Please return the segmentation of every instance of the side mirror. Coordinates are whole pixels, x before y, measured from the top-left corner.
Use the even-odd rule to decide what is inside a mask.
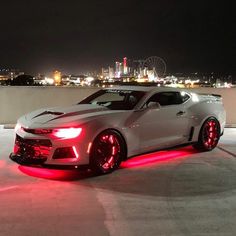
[[[159,103],[157,102],[150,102],[147,104],[147,108],[150,109],[160,109],[161,107]]]

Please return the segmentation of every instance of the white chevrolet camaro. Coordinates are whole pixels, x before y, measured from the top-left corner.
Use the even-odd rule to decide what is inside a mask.
[[[221,97],[217,95],[196,94],[186,90],[167,88],[132,86],[122,86],[103,89],[91,95],[75,105],[68,107],[57,107],[37,110],[21,117],[18,121],[15,129],[16,133],[14,151],[9,155],[12,160],[22,165],[27,165],[58,168],[73,168],[88,167],[98,173],[108,173],[119,167],[120,163],[130,157],[144,153],[182,145],[191,145],[199,151],[209,151],[215,148],[224,130],[226,116]]]

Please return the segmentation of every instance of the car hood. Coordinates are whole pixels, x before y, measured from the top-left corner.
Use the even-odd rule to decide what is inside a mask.
[[[75,105],[68,107],[57,107],[42,109],[32,112],[24,116],[19,119],[19,123],[28,127],[32,127],[32,128],[40,125],[43,126],[66,126],[73,125],[73,123],[77,123],[76,124],[84,122],[96,116],[105,115],[103,114],[110,113],[114,113],[119,111],[110,110],[107,108],[102,106],[89,104],[81,104],[79,105]]]

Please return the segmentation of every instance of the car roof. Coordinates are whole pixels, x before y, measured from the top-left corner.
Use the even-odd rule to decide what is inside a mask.
[[[164,87],[148,86],[112,86],[114,87],[106,88],[104,89],[111,90],[126,90],[135,91],[152,92],[150,91],[154,92],[158,92],[173,91],[183,91],[182,89],[169,87]]]

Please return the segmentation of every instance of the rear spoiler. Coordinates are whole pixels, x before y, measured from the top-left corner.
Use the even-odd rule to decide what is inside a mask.
[[[222,96],[218,94],[210,94],[210,95],[221,98]]]
[[[222,96],[218,94],[210,94],[198,93],[199,95],[212,96],[219,98],[222,98]]]

